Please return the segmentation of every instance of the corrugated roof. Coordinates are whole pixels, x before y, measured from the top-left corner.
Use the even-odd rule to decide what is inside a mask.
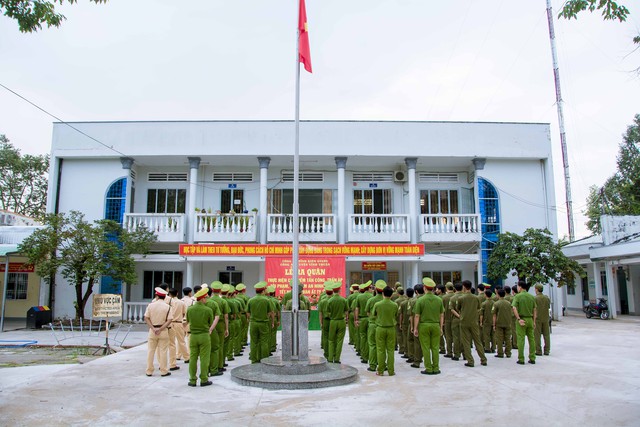
[[[11,245],[3,244],[1,245],[0,246],[0,256],[6,256],[8,253],[17,252],[18,245],[17,244]]]

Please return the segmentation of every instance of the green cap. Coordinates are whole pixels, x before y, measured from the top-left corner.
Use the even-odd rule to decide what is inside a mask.
[[[422,284],[423,282],[424,287],[432,289],[436,287],[436,284],[433,279],[429,278],[430,277],[426,277],[422,279]]]
[[[267,288],[268,285],[266,281],[260,281],[254,285],[254,289],[257,290],[261,290]]]
[[[223,294],[227,293],[231,290],[231,286],[228,284],[223,284],[222,288],[222,292]]]
[[[238,291],[242,291],[242,290],[246,289],[246,287],[243,283],[239,283],[241,284],[236,285],[235,289]]]
[[[398,290],[400,288],[402,288],[402,286],[400,282],[396,282],[395,285],[395,289]]]
[[[275,285],[269,285],[267,288],[267,292],[269,293],[273,293],[277,290],[276,289]]]
[[[223,286],[223,284],[219,281],[215,281],[211,283],[210,288],[215,291],[221,291]]]
[[[342,282],[340,281],[335,281],[333,286],[333,290],[336,291],[340,290],[342,287]]]
[[[380,279],[375,282],[375,286],[376,290],[380,291],[384,290],[384,289],[387,285],[386,281]]]
[[[357,284],[353,283],[352,285],[351,283],[350,290],[360,289],[359,288],[359,284]]]
[[[535,286],[535,290],[536,289],[539,291],[543,291],[544,287],[542,284],[536,284]]]
[[[327,291],[333,291],[334,286],[334,282],[332,281],[325,281],[324,284],[324,290]]]
[[[454,288],[453,283],[451,282],[447,282],[445,285],[446,289],[449,290],[453,290]]]
[[[370,287],[371,283],[370,282],[366,282],[368,283],[360,284],[358,288],[361,290],[366,289],[368,289]]]

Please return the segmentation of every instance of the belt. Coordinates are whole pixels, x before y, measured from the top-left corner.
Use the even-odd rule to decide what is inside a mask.
[[[532,316],[520,316],[520,318],[532,318]]]
[[[172,321],[172,323],[184,323],[181,321]]]
[[[159,327],[164,326],[162,324],[160,325],[153,325],[153,327]]]
[[[384,328],[390,328],[394,327],[394,325],[386,326],[377,325],[377,327]]]

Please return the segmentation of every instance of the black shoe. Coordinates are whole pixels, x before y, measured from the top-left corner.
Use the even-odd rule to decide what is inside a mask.
[[[406,355],[402,355],[401,358],[406,359],[409,357],[405,354]]]
[[[451,354],[445,354],[444,357],[447,358],[451,358],[454,356]]]
[[[542,356],[542,353],[540,352],[536,352],[535,355],[538,356]]]
[[[549,352],[546,352],[542,354],[546,355],[544,356],[549,356]]]
[[[368,361],[364,359],[361,359],[361,363],[366,364],[368,364]]]
[[[189,363],[189,360],[185,360],[184,363],[187,364]]]
[[[535,364],[536,363],[535,360],[529,360],[528,363],[531,364]]]
[[[453,356],[452,359],[454,361],[459,361],[460,359],[459,357]]]
[[[504,355],[501,355],[497,354],[493,357],[500,358],[504,358]]]
[[[376,368],[368,367],[367,370],[368,371],[372,372],[376,372]]]
[[[483,366],[487,366],[487,361],[485,360],[486,361],[481,361],[481,365]]]
[[[341,361],[340,360],[336,360],[332,363],[341,364]]]
[[[446,354],[446,351],[444,350],[440,350],[439,354]]]
[[[223,372],[219,371],[215,371],[217,372],[209,373],[209,377],[215,376],[219,376],[223,375]]]
[[[509,355],[506,355],[507,358],[511,358],[511,354],[507,354]]]
[[[232,357],[231,357],[226,360],[230,361],[232,361],[236,360]]]
[[[196,383],[195,382],[191,383],[193,382],[188,382],[188,386],[192,387],[196,387]]]
[[[168,370],[172,371],[175,371],[180,369],[180,367],[178,366],[174,366],[176,367],[172,367]]]
[[[441,371],[439,370],[435,371],[434,372],[433,370],[432,375],[437,375],[441,373]]]
[[[468,362],[464,364],[464,366],[469,367],[474,367],[474,364],[472,364]]]
[[[429,375],[430,375],[434,374],[433,373],[426,370],[423,370],[419,372],[422,374]]]
[[[213,384],[212,381],[207,381],[205,382],[201,382],[200,386],[202,387],[209,386]]]
[[[223,367],[224,368],[220,368],[219,371],[220,372],[226,372],[227,370],[227,369]]]
[[[151,374],[146,374],[146,376],[150,377],[153,375]]]
[[[408,358],[406,361],[406,363],[414,363],[414,360],[412,358]]]
[[[410,365],[412,368],[420,368],[420,364],[419,364],[414,363]]]
[[[171,376],[169,375],[171,375],[171,372],[167,372],[166,374],[162,374],[161,377]]]
[[[225,363],[224,362],[223,367],[228,367],[228,365],[229,364]]]
[[[525,364],[524,361],[517,361],[517,364],[524,365]]]

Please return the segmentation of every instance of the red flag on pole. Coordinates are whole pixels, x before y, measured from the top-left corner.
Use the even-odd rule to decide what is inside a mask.
[[[304,0],[300,0],[299,12],[298,39],[299,61],[303,64],[306,71],[312,74],[312,67],[311,62],[307,20],[305,2]]]

